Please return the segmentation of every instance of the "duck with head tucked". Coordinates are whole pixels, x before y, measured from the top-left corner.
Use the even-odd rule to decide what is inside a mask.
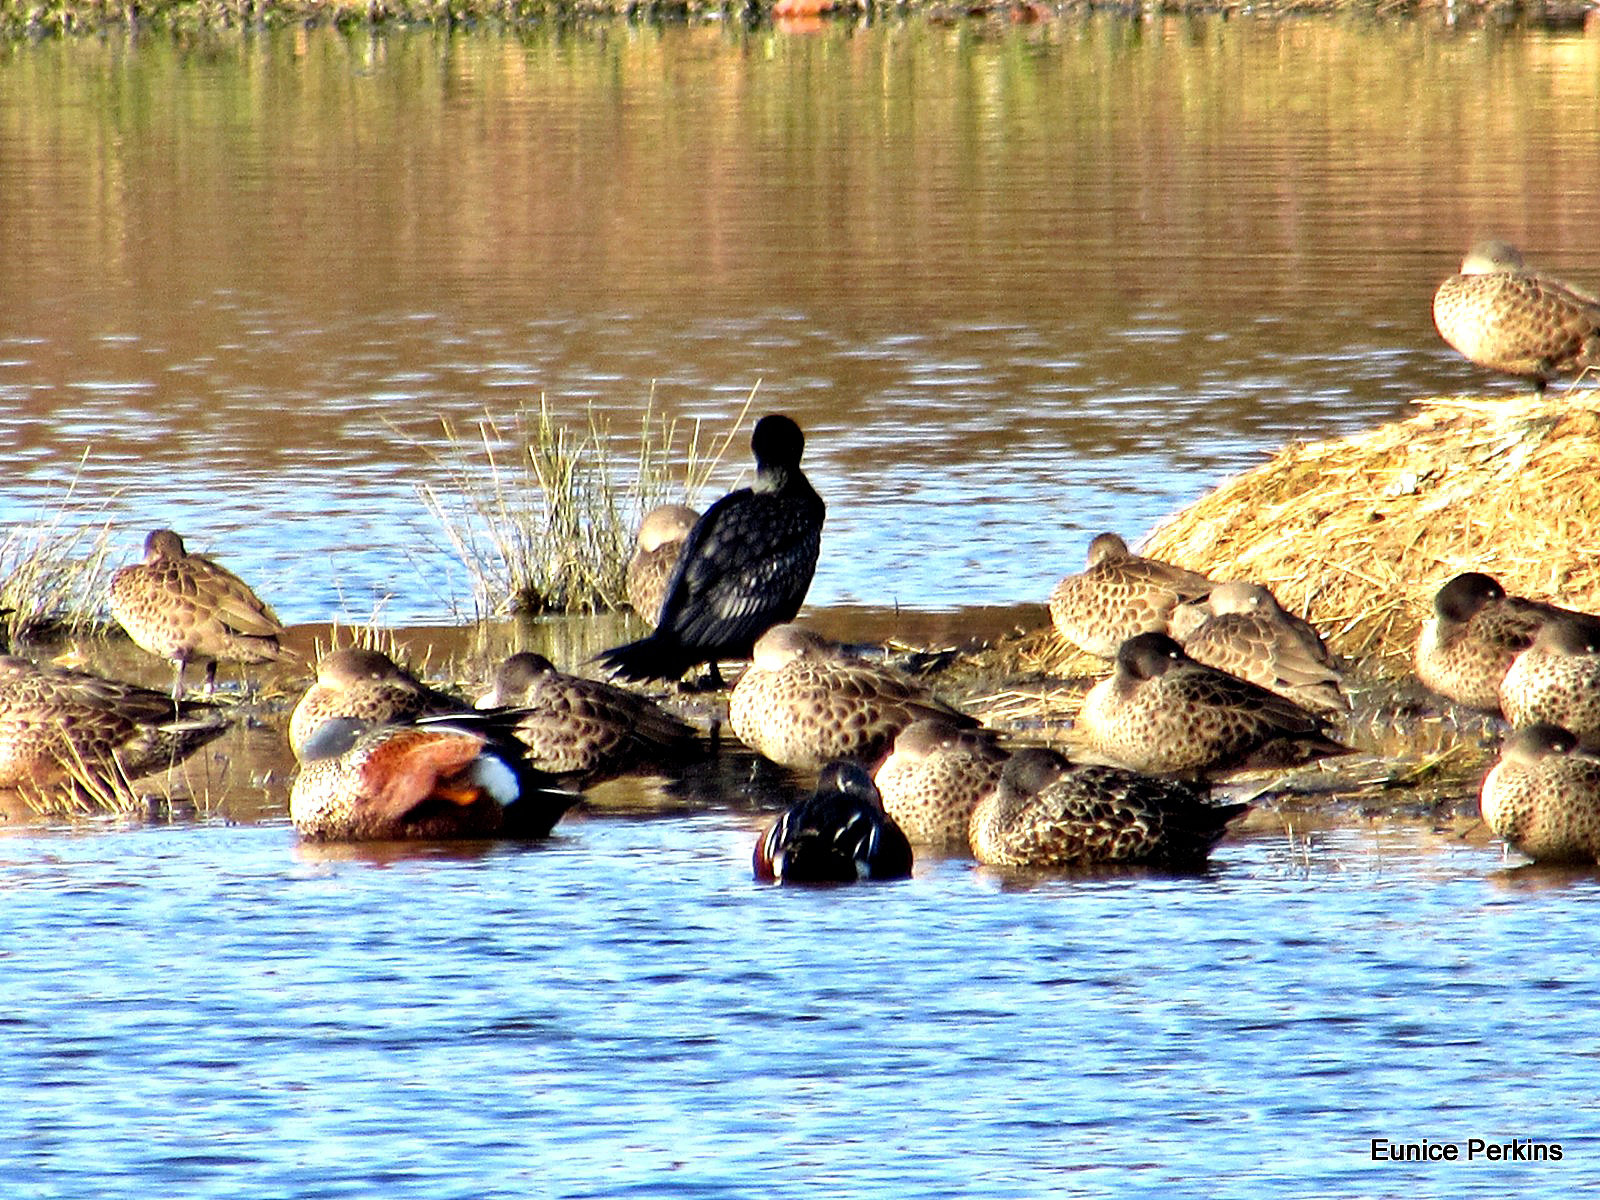
[[[1440,588],[1434,598],[1434,615],[1422,625],[1415,651],[1416,677],[1429,689],[1468,707],[1494,713],[1500,710],[1500,687],[1515,658],[1531,646],[1540,629],[1552,618],[1571,612],[1556,606],[1509,595],[1495,579],[1478,571],[1459,574]]]
[[[1433,304],[1434,319],[1441,338],[1473,363],[1491,370],[1528,379],[1541,391],[1554,378],[1579,374],[1600,364],[1600,300],[1528,268],[1519,252],[1502,241],[1488,241],[1476,246],[1464,259],[1459,273],[1447,278],[1437,289]]]
[[[962,726],[944,717],[925,717],[900,730],[889,753],[873,775],[885,809],[914,844],[967,850],[969,825],[973,808],[995,787],[1008,756],[989,731]]]
[[[323,841],[428,840],[463,838],[543,838],[581,797],[556,786],[552,777],[531,767],[510,728],[515,709],[491,713],[467,712],[374,726],[334,718],[320,724],[304,748],[304,760],[290,791],[290,817],[301,838]]]
[[[725,494],[695,523],[672,572],[654,631],[649,637],[602,652],[596,659],[620,678],[636,681],[675,680],[697,664],[709,664],[712,681],[720,687],[719,659],[749,657],[756,640],[771,626],[792,620],[803,602],[815,572],[826,505],[799,468],[805,441],[799,426],[787,416],[772,414],[758,420],[750,443],[758,466],[753,486]]]
[[[1171,634],[1194,660],[1243,678],[1315,710],[1335,712],[1347,711],[1350,705],[1341,690],[1342,676],[1319,633],[1309,622],[1286,611],[1266,586],[1242,581],[1217,583],[1203,600],[1179,604],[1171,617]]]
[[[697,731],[650,699],[617,686],[560,672],[542,655],[522,651],[508,658],[496,672],[494,687],[476,701],[479,709],[513,705],[523,711],[515,724],[516,737],[524,744],[530,763],[569,785],[586,787],[630,772],[660,770],[683,762],[698,749]]]
[[[1481,812],[1488,826],[1514,848],[1538,861],[1600,863],[1600,759],[1579,749],[1577,737],[1565,730],[1548,724],[1538,724],[1514,731],[1503,745],[1501,755],[1483,779],[1480,798]]]
[[[797,624],[772,627],[757,641],[750,666],[733,689],[729,702],[729,723],[742,742],[773,762],[799,769],[816,769],[834,758],[875,765],[901,730],[921,717],[937,717],[963,727],[975,727],[976,720],[947,705],[914,680],[889,667],[855,657],[837,643]]]
[[[209,703],[172,699],[166,693],[76,670],[38,665],[19,657],[4,656],[0,658],[0,789],[43,795],[67,791],[93,798],[121,797],[132,780],[173,766],[225,732],[229,723],[223,712]]]
[[[1558,726],[1585,740],[1600,737],[1600,619],[1583,613],[1566,613],[1548,619],[1539,630],[1529,647],[1515,658],[1499,686],[1502,714],[1515,727],[1544,723]]]
[[[997,787],[977,805],[971,816],[969,834],[974,855],[984,864],[1009,867],[1056,868],[1105,864],[1143,864],[1174,869],[1202,867],[1229,824],[1248,810],[1248,804],[1211,805],[1206,791],[1186,783],[1104,766],[1074,766],[1058,753],[1041,747],[1015,751],[1006,763]]]
[[[1200,777],[1240,768],[1289,766],[1351,751],[1329,737],[1327,719],[1258,685],[1195,661],[1172,638],[1160,633],[1144,633],[1125,642],[1118,652],[1113,673],[1089,689],[1075,725],[1087,748],[1114,763],[1142,772]]]
[[[305,758],[305,747],[324,723],[334,719],[353,729],[406,722],[422,716],[458,713],[469,708],[463,701],[429,686],[380,651],[362,647],[349,647],[329,652],[318,661],[315,683],[304,693],[291,714],[288,733],[291,747],[299,758]]]
[[[644,518],[637,533],[634,553],[627,567],[625,580],[627,601],[636,614],[653,628],[656,624],[666,597],[668,585],[682,549],[700,516],[695,509],[679,504],[668,504],[652,509]]]
[[[1142,632],[1167,632],[1172,611],[1179,603],[1203,599],[1214,585],[1206,576],[1162,561],[1134,555],[1120,535],[1108,532],[1094,538],[1088,550],[1086,570],[1061,580],[1050,595],[1049,608],[1054,628],[1063,639],[1101,658],[1113,658],[1124,641]]]
[[[858,881],[903,879],[912,873],[913,857],[910,843],[893,819],[886,814],[876,786],[859,764],[837,761],[822,768],[815,794],[788,809],[758,838],[751,862],[756,879],[792,883],[849,883]]]
[[[144,561],[119,568],[111,577],[109,603],[112,615],[138,647],[176,663],[172,697],[182,697],[184,670],[190,661],[206,662],[206,692],[213,692],[218,660],[255,664],[287,657],[278,642],[285,629],[274,614],[239,577],[205,556],[186,552],[182,538],[170,529],[157,529],[146,536]]]

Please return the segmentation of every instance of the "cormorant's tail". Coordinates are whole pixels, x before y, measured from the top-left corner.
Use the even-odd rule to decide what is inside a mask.
[[[682,649],[671,639],[663,637],[657,634],[601,652],[592,659],[599,663],[613,676],[630,681],[643,682],[657,680],[670,681],[679,679],[695,660],[686,657]]]

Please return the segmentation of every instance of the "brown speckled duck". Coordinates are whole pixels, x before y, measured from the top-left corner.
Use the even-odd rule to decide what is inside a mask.
[[[683,761],[697,748],[696,730],[652,700],[615,685],[562,673],[541,655],[523,651],[508,658],[497,671],[493,688],[477,700],[479,709],[509,705],[524,709],[514,729],[533,765],[572,786],[588,786],[629,772],[657,770]]]
[[[995,788],[1008,755],[987,730],[960,727],[947,719],[934,717],[916,721],[899,731],[890,753],[873,776],[885,808],[914,845],[967,848],[970,815],[980,800]]]
[[[1464,705],[1489,712],[1500,711],[1500,685],[1515,658],[1529,647],[1545,622],[1568,611],[1549,604],[1507,595],[1496,579],[1475,571],[1455,576],[1437,591],[1434,601],[1434,616],[1423,624],[1415,652],[1415,670],[1420,681],[1431,690]]]
[[[74,670],[36,665],[19,657],[0,656],[0,788],[39,794],[68,790],[101,801],[125,794],[127,782],[175,764],[227,730],[227,718],[215,706],[197,701],[174,701],[166,693]]]
[[[1179,604],[1171,617],[1171,634],[1192,658],[1254,683],[1313,709],[1334,712],[1349,710],[1348,702],[1341,690],[1342,676],[1319,633],[1308,621],[1286,611],[1267,587],[1241,580],[1216,584],[1204,600]]]
[[[777,763],[799,769],[816,769],[836,758],[874,765],[886,752],[899,731],[922,717],[939,717],[970,728],[978,722],[938,700],[925,688],[895,670],[847,654],[839,645],[800,625],[776,625],[756,642],[752,663],[730,694],[729,721],[736,735],[750,748]]]
[[[1539,861],[1600,863],[1600,759],[1579,750],[1577,738],[1567,731],[1545,723],[1517,730],[1506,739],[1500,758],[1483,779],[1480,800],[1482,815],[1491,829],[1517,850]]]
[[[1049,607],[1054,628],[1064,640],[1102,658],[1113,658],[1123,641],[1145,631],[1167,632],[1170,616],[1179,602],[1200,600],[1213,588],[1213,582],[1204,575],[1164,562],[1132,554],[1122,537],[1110,532],[1100,534],[1089,545],[1087,570],[1060,580],[1050,596]]]
[[[750,440],[757,467],[754,485],[723,495],[695,524],[670,578],[654,632],[648,637],[602,652],[596,659],[618,677],[633,681],[676,680],[696,664],[709,664],[712,681],[720,685],[717,660],[749,657],[756,639],[774,625],[792,620],[802,604],[815,571],[826,507],[800,468],[805,439],[799,426],[789,417],[771,413],[758,420]]]
[[[862,767],[852,762],[834,762],[822,768],[815,794],[791,807],[758,838],[752,857],[753,874],[760,880],[793,883],[846,883],[867,880],[893,880],[910,876],[913,864],[912,848],[905,835],[885,811],[877,789]]]
[[[1113,673],[1089,689],[1075,726],[1092,753],[1137,771],[1197,777],[1238,768],[1288,766],[1350,751],[1328,737],[1325,719],[1290,700],[1247,681],[1192,660],[1167,634],[1147,633],[1127,640],[1118,652]]]
[[[1583,613],[1569,613],[1550,618],[1538,631],[1529,648],[1516,657],[1504,676],[1499,689],[1502,713],[1516,727],[1545,723],[1562,727],[1585,741],[1600,736],[1600,619]]]
[[[109,603],[111,613],[136,645],[148,652],[173,660],[176,666],[172,697],[182,698],[184,669],[191,660],[206,662],[206,691],[213,691],[218,660],[255,664],[284,658],[277,639],[285,631],[274,614],[240,578],[207,557],[186,552],[181,536],[169,529],[157,529],[146,536],[144,561],[120,568],[111,577]]]
[[[1504,242],[1490,241],[1477,246],[1464,258],[1460,273],[1447,278],[1436,291],[1433,306],[1434,319],[1441,338],[1469,360],[1490,370],[1531,379],[1540,391],[1552,378],[1578,374],[1600,364],[1600,301],[1561,282],[1528,269],[1520,254]]]
[[[667,504],[653,509],[644,517],[636,536],[635,550],[626,570],[626,593],[629,604],[637,615],[651,626],[655,626],[667,593],[667,587],[683,546],[700,516],[695,509],[680,504]]]
[[[343,737],[327,737],[337,720],[322,725],[306,748],[308,754],[290,790],[290,817],[298,834],[308,840],[351,841],[504,837],[532,839],[546,836],[579,796],[556,788],[550,777],[531,768],[509,730],[505,713],[470,713],[422,718],[413,723],[380,725]]]
[[[1247,804],[1212,805],[1204,790],[1186,783],[1104,766],[1073,766],[1058,752],[1030,747],[1014,753],[1004,767],[998,786],[974,808],[970,822],[970,839],[974,857],[985,864],[1010,867],[1056,868],[1102,864],[1145,864],[1177,869],[1201,867],[1230,822],[1248,810]]]
[[[425,684],[381,652],[367,648],[351,647],[329,652],[318,661],[316,680],[300,699],[291,715],[288,733],[290,744],[297,756],[303,758],[305,746],[324,722],[334,719],[370,726],[406,722],[423,715],[461,712],[469,707],[462,701]]]

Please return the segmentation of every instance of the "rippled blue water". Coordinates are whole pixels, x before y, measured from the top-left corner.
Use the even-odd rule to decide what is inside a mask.
[[[772,889],[749,880],[753,816],[718,812],[665,820],[576,819],[545,845],[363,858],[299,847],[283,825],[23,833],[0,840],[0,1157],[8,1195],[745,1197],[788,1194],[1025,1197],[1049,1195],[1367,1196],[1573,1194],[1600,1182],[1600,1117],[1592,1103],[1599,971],[1591,947],[1598,879],[1506,870],[1495,851],[1409,830],[1319,834],[1309,852],[1268,834],[1224,843],[1209,876],[1011,879],[954,860],[922,862],[911,882],[846,889]],[[1370,1162],[1369,1140],[1541,1138],[1562,1144],[1561,1163],[1386,1165]]]

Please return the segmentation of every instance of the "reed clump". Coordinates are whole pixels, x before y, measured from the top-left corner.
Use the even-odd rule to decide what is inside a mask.
[[[1229,480],[1158,528],[1140,552],[1224,578],[1250,579],[1270,586],[1285,606],[1310,616],[1328,636],[1333,649],[1391,676],[1409,672],[1413,645],[1439,586],[1464,570],[1493,575],[1509,592],[1595,612],[1600,603],[1600,392],[1574,390],[1563,395],[1425,399],[1420,415],[1351,437],[1287,447],[1262,466]]]
[[[692,505],[725,454],[754,400],[754,389],[723,435],[709,436],[699,420],[672,420],[656,414],[653,395],[645,410],[631,463],[619,466],[608,424],[590,405],[580,425],[558,421],[544,396],[502,420],[486,414],[470,433],[445,420],[445,449],[429,452],[445,475],[444,483],[420,485],[418,492],[468,573],[478,614],[598,612],[625,607],[625,575],[635,530],[646,511],[675,500]]]
[[[108,619],[105,603],[109,581],[116,565],[110,559],[111,523],[107,520],[91,523],[69,495],[61,508],[28,524],[16,525],[0,541],[0,617],[8,646],[25,637],[37,637],[86,632],[104,627]]]

